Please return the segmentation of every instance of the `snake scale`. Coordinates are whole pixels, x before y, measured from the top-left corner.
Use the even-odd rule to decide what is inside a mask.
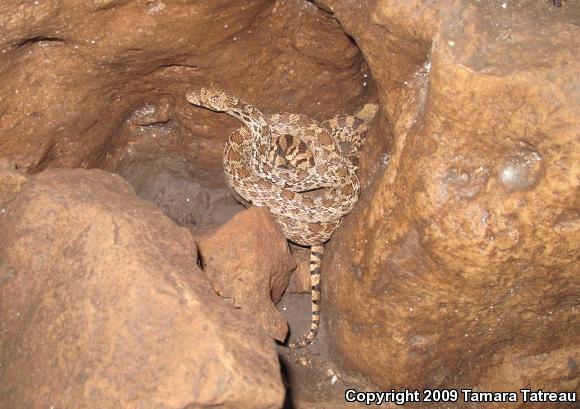
[[[360,187],[356,172],[358,168],[358,155],[369,127],[362,120],[348,115],[338,115],[322,124],[304,115],[289,113],[278,113],[266,117],[258,109],[234,96],[218,90],[203,88],[186,94],[189,103],[218,112],[224,112],[240,120],[244,125],[232,133],[225,144],[223,160],[224,171],[229,186],[245,200],[255,205],[268,207],[288,240],[300,245],[311,247],[310,270],[312,297],[312,317],[310,332],[297,342],[289,344],[291,348],[303,347],[311,343],[317,335],[320,322],[320,267],[325,243],[339,226],[344,216],[352,210],[358,198]],[[345,154],[340,146],[345,143],[351,144],[349,151]]]

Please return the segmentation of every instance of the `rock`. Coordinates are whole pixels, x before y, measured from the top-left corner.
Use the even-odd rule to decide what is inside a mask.
[[[282,341],[286,338],[288,327],[285,319],[275,306],[288,284],[289,278],[296,265],[291,256],[286,239],[267,208],[252,207],[237,215],[211,235],[199,241],[198,246],[203,269],[217,294],[230,301],[234,307],[240,309],[267,330],[273,338]]]
[[[293,246],[292,254],[295,261],[296,261],[297,267],[291,277],[287,291],[294,293],[311,293],[310,261],[310,250],[305,248],[301,248],[297,246]]]
[[[484,373],[480,382],[474,389],[485,391],[519,391],[522,385],[527,385],[525,389],[537,391],[540,387],[528,385],[535,385],[537,381],[541,379],[543,391],[553,391],[574,392],[578,395],[578,368],[574,364],[580,361],[580,352],[576,344],[561,348],[554,348],[550,352],[535,354],[525,350],[518,350],[514,348],[506,347],[504,352],[498,360],[494,360],[494,364]],[[575,408],[578,402],[569,404],[563,403],[543,402],[542,407],[559,409],[564,408]],[[505,404],[497,403],[488,405],[494,409],[505,408]],[[478,408],[475,404],[471,404],[474,409]],[[521,393],[518,400],[523,400]]]
[[[221,162],[224,139],[239,123],[233,119],[201,109],[194,109],[184,98],[190,88],[216,86],[240,96],[269,113],[284,111],[306,112],[323,121],[339,113],[352,113],[374,93],[373,82],[360,52],[334,19],[309,2],[258,0],[240,5],[240,1],[226,0],[215,4],[161,1],[93,0],[82,7],[59,1],[20,3],[11,0],[0,17],[0,135],[0,153],[21,168],[34,172],[50,167],[97,167],[113,171],[138,157],[179,156],[197,164],[213,168]]]
[[[16,172],[17,168],[16,164],[0,158],[0,206],[6,204],[15,199],[23,184],[27,182],[27,177],[20,172]],[[4,214],[6,210],[4,207],[0,207],[0,216]]]
[[[467,387],[514,389],[529,387],[561,391],[579,389],[578,362],[580,331],[580,278],[578,274],[580,239],[579,196],[580,164],[580,107],[578,93],[580,86],[580,29],[548,2],[508,3],[508,11],[494,2],[436,2],[426,8],[421,2],[372,1],[356,9],[349,1],[316,1],[331,11],[360,46],[379,85],[382,117],[369,140],[361,162],[362,180],[373,177],[355,210],[346,220],[327,246],[323,268],[322,320],[330,336],[331,348],[346,368],[359,370],[382,388]],[[392,138],[390,159],[384,171],[371,174],[387,136]]]
[[[229,220],[237,213],[244,209],[231,195],[228,188],[224,184],[224,176],[222,172],[211,172],[206,169],[198,169],[182,160],[174,158],[159,158],[152,160],[143,160],[124,165],[118,172],[122,176],[132,185],[138,196],[153,203],[163,210],[165,214],[181,226],[186,226],[196,230],[218,226]]]
[[[49,170],[29,178],[11,170],[1,169],[0,180],[26,180],[11,201],[2,203],[0,207],[5,210],[0,216],[0,260],[13,271],[13,277],[0,284],[0,408],[162,408],[281,408],[284,397],[279,365],[273,342],[259,326],[214,294],[204,274],[196,265],[196,246],[188,230],[175,225],[157,209],[136,197],[129,185],[120,178],[97,170]]]

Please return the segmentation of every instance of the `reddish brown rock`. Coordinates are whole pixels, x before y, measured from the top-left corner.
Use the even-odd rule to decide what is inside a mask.
[[[196,247],[188,230],[176,226],[156,208],[136,197],[127,183],[102,171],[52,170],[27,178],[13,170],[2,169],[0,178],[12,191],[12,199],[0,205],[0,342],[0,408],[117,408],[121,407],[176,408],[281,408],[284,396],[278,361],[273,342],[261,328],[214,294],[204,274],[196,265]]]
[[[384,173],[376,178],[329,245],[323,263],[323,315],[333,348],[346,367],[358,369],[382,387],[478,387],[482,389],[531,387],[558,390],[579,390],[578,362],[580,331],[580,277],[578,273],[580,240],[580,146],[579,142],[580,30],[568,20],[580,14],[569,5],[570,18],[547,2],[508,3],[440,1],[425,8],[422,2],[368,1],[365,7],[354,9],[349,1],[319,1],[332,12],[359,44],[379,84],[383,118],[371,136],[362,165],[363,179],[370,174],[384,141],[378,138],[392,130],[392,154]]]
[[[273,304],[278,302],[288,284],[289,278],[296,265],[291,256],[286,239],[267,208],[252,207],[238,214],[214,233],[198,242],[199,251],[203,269],[216,293],[231,302],[234,307],[240,309],[267,330],[276,340],[283,341],[286,337],[288,329],[286,320]]]
[[[292,255],[297,265],[296,269],[291,277],[287,291],[294,293],[310,293],[311,289],[310,264],[310,250],[294,246]]]
[[[224,116],[191,107],[184,97],[188,88],[216,86],[245,98],[267,112],[292,111],[307,112],[319,119],[327,119],[338,113],[351,112],[373,93],[370,76],[360,52],[334,19],[309,2],[262,0],[243,2],[228,0],[192,3],[176,1],[96,1],[82,4],[52,1],[25,3],[9,0],[0,16],[0,135],[0,153],[24,169],[35,171],[53,166],[76,167],[100,167],[115,171],[123,161],[132,161],[136,155],[157,157],[161,154],[179,155],[206,167],[217,168],[221,163],[223,141],[238,122]]]

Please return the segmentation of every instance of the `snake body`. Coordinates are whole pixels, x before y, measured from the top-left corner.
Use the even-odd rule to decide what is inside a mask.
[[[288,345],[293,348],[307,346],[318,334],[320,315],[320,266],[325,243],[339,226],[344,216],[350,212],[358,199],[360,187],[356,173],[358,166],[358,155],[368,128],[362,120],[346,115],[339,115],[321,124],[303,115],[288,113],[279,113],[265,117],[257,108],[220,90],[202,89],[187,93],[187,99],[191,104],[219,112],[224,112],[240,120],[244,125],[232,133],[225,144],[223,164],[228,185],[245,200],[255,205],[268,207],[288,240],[300,245],[311,247],[310,271],[312,295],[312,317],[310,332],[299,341]],[[341,148],[341,143],[350,143],[350,150],[344,155]]]

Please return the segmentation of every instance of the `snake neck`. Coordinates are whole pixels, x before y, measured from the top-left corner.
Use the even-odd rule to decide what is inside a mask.
[[[252,136],[253,146],[258,148],[264,145],[267,149],[270,145],[271,135],[270,127],[263,115],[258,109],[248,104],[240,102],[236,107],[231,107],[227,110],[225,112],[239,120],[247,126]]]
[[[270,150],[271,138],[271,133],[270,126],[260,111],[256,108],[240,101],[235,107],[231,107],[224,111],[244,123],[250,132],[252,141],[251,148],[251,154],[250,161],[252,169],[259,173],[264,173],[265,164],[263,157]]]

